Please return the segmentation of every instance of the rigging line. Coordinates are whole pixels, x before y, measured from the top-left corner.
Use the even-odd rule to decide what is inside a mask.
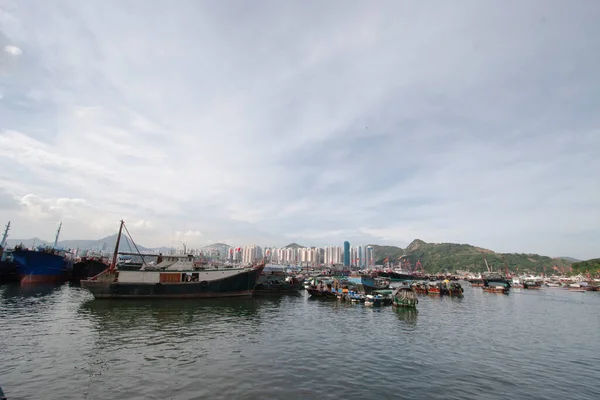
[[[130,252],[133,252],[133,250],[130,243],[128,238],[127,237],[126,235],[124,238],[128,248]]]
[[[126,231],[126,232],[134,246],[137,252],[140,256],[142,260],[142,264],[145,266],[146,265],[144,257],[139,250],[133,239],[130,234],[125,224],[124,227]]]

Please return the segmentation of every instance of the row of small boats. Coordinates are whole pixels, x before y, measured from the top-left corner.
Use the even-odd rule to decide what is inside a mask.
[[[367,290],[365,286],[357,281],[358,276],[351,276],[347,279],[343,278],[335,279],[319,279],[313,278],[306,281],[305,287],[310,296],[315,298],[330,299],[336,299],[343,302],[362,303],[366,305],[380,306],[391,305],[401,307],[415,307],[418,303],[417,294],[423,294],[457,296],[463,296],[463,288],[459,283],[446,280],[439,282],[431,282],[423,281],[413,282],[405,281],[400,286],[393,288],[389,288],[389,282],[383,287]]]

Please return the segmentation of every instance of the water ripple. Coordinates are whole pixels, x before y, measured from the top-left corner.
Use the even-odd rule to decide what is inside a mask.
[[[382,309],[310,299],[305,295],[252,300],[118,302],[93,300],[84,289],[67,286],[23,290],[10,286],[0,287],[0,355],[0,383],[10,399],[87,399],[108,398],[139,399],[264,399],[361,398],[494,399],[600,398],[600,344],[598,343],[600,294],[547,290],[534,291],[516,290],[508,296],[493,295],[467,285],[464,298],[421,296],[418,311]]]

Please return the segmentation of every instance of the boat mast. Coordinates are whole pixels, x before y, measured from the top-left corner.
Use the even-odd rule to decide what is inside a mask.
[[[2,248],[3,249],[5,247],[8,235],[8,232],[10,228],[10,221],[9,221],[5,228],[5,230],[3,234],[2,240],[0,243],[0,248]]]
[[[60,222],[58,229],[56,234],[54,243],[53,248],[56,248],[58,240],[62,225],[62,222]]]
[[[116,269],[116,265],[117,259],[119,246],[124,222],[122,219],[121,222],[117,238],[114,252],[112,262],[109,268],[109,270],[114,271],[115,267]]]
[[[491,273],[491,269],[487,262],[487,260],[484,256],[484,261],[487,269],[489,273],[490,271]]]

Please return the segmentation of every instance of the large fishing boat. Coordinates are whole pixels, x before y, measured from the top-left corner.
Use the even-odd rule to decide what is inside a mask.
[[[109,268],[98,275],[89,279],[81,280],[81,286],[90,291],[96,299],[176,298],[211,298],[252,296],[257,280],[265,266],[264,260],[254,265],[246,267],[220,266],[210,266],[197,262],[193,255],[162,255],[155,265],[150,266],[144,263],[141,267],[128,270],[116,268],[119,245],[123,229],[128,230],[121,221],[113,258]]]
[[[287,274],[284,267],[275,265],[267,265],[258,279],[254,291],[255,294],[269,294],[292,293],[296,293],[303,288],[304,280]]]
[[[71,282],[78,284],[83,279],[90,278],[97,275],[105,270],[109,268],[109,258],[99,254],[89,253],[77,259],[73,266],[73,269],[71,277]]]
[[[511,281],[506,278],[499,273],[493,272],[488,272],[483,274],[483,280],[484,282],[483,291],[489,292],[496,293],[508,294],[511,287]]]
[[[69,250],[57,248],[57,244],[62,224],[60,224],[58,228],[53,246],[40,246],[34,249],[28,249],[20,245],[16,246],[12,252],[12,258],[16,268],[17,274],[22,284],[33,283],[61,283],[67,280],[72,270],[73,262]]]

